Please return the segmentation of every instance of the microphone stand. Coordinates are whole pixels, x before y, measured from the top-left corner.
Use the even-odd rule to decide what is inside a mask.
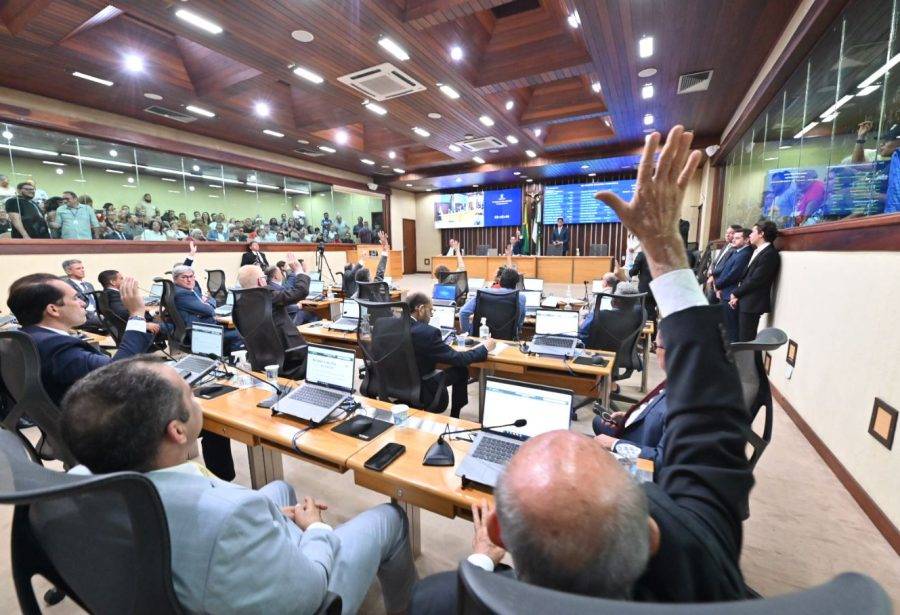
[[[259,377],[253,373],[237,366],[233,364],[232,368],[249,376],[256,381],[264,384],[273,389],[274,394],[268,398],[260,402],[257,406],[265,408],[271,408],[281,399],[289,393],[293,388],[288,385],[283,387],[272,383],[265,379]],[[205,353],[200,355],[211,359],[216,360],[225,365],[224,359],[212,353]]]
[[[488,427],[481,426],[473,428],[459,430],[442,433],[435,442],[430,446],[423,459],[423,465],[430,466],[453,466],[455,463],[455,455],[451,447],[444,439],[447,436],[486,429],[498,429],[504,427],[524,427],[527,423],[527,419],[519,419],[511,423]]]

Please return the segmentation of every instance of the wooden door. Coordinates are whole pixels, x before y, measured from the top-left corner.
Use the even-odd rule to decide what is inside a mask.
[[[417,269],[416,238],[416,221],[412,219],[402,219],[403,226],[404,274],[411,274],[416,273]]]

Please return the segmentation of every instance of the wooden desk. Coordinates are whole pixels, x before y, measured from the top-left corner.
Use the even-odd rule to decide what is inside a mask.
[[[300,306],[305,310],[314,313],[323,320],[328,320],[332,318],[332,305],[339,304],[341,300],[337,297],[331,298],[326,298],[320,301],[304,300],[300,302]]]
[[[117,347],[113,338],[108,335],[103,335],[81,330],[75,332],[87,338],[87,341],[93,345],[97,346],[102,349],[108,349],[115,350]]]
[[[323,320],[298,326],[298,331],[309,342],[334,346],[342,348],[351,349],[356,352],[357,357],[362,357],[362,352],[358,345],[356,332],[346,332],[329,329],[325,325],[330,324],[331,320]]]
[[[512,260],[518,271],[527,277],[539,277],[550,283],[580,284],[586,280],[600,279],[603,274],[612,270],[612,257],[606,256],[591,257],[587,256],[513,256]],[[469,277],[492,279],[498,267],[506,263],[505,256],[464,256],[463,260]],[[446,266],[451,271],[457,270],[457,258],[439,255],[431,258],[432,272],[440,265]]]
[[[407,289],[394,289],[389,291],[391,301],[401,301],[408,291]],[[343,298],[343,292],[341,288],[337,287],[332,287],[333,294],[336,298],[341,299]]]

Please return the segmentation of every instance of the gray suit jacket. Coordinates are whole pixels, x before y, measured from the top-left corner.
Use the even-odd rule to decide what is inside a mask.
[[[315,613],[326,597],[329,579],[341,542],[335,532],[322,529],[310,529],[304,532],[285,516],[274,502],[259,492],[213,478],[176,471],[155,471],[147,474],[158,490],[165,509],[170,534],[173,577],[177,596],[187,611],[209,613]]]

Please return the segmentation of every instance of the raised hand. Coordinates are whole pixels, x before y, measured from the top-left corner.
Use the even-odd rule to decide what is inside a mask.
[[[678,124],[670,131],[661,152],[654,171],[654,157],[661,139],[660,133],[654,132],[647,137],[637,174],[635,192],[631,202],[627,203],[615,194],[607,191],[598,193],[594,196],[613,209],[628,229],[640,239],[654,278],[676,269],[688,268],[685,248],[678,230],[681,204],[687,184],[698,166],[702,156],[700,152],[690,150],[693,135]]]
[[[132,277],[125,277],[120,288],[120,294],[124,306],[128,311],[130,316],[138,316],[143,317],[145,313],[144,301],[139,289],[138,284],[136,279]]]
[[[873,126],[873,122],[869,120],[864,121],[859,123],[857,135],[859,139],[865,138],[868,133],[872,130]]]
[[[190,255],[192,259],[196,255],[197,251],[197,247],[193,239],[189,239],[189,245]]]

